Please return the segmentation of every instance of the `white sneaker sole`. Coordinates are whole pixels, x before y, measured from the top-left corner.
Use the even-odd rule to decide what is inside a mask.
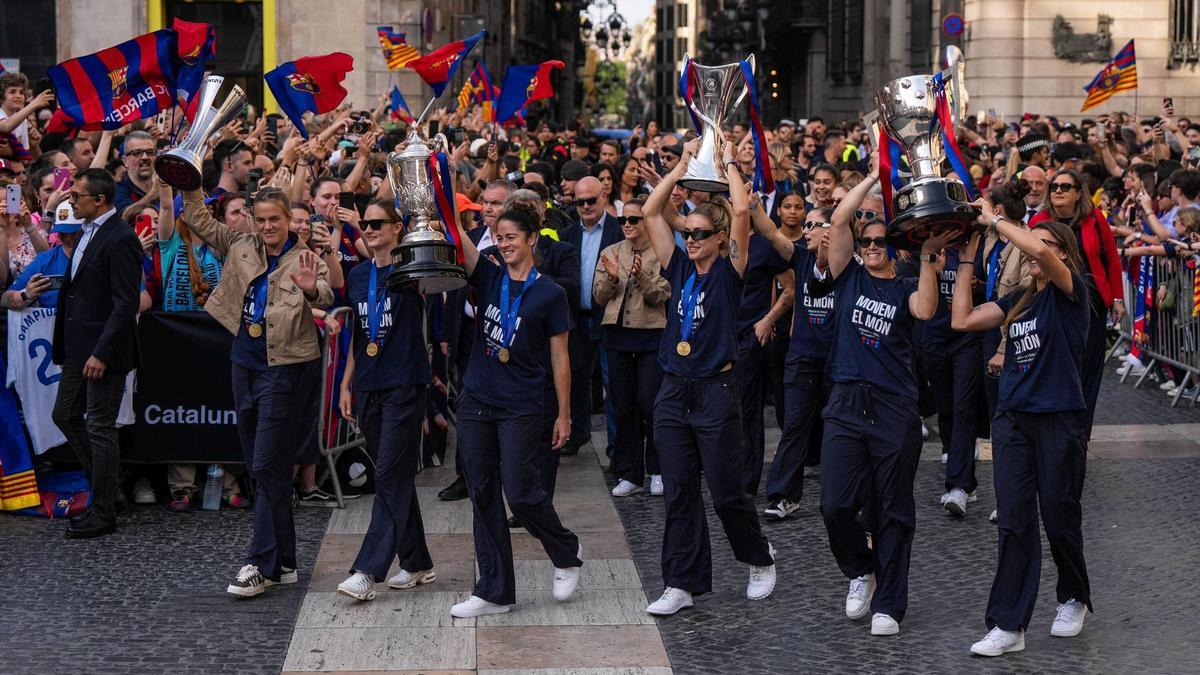
[[[680,611],[680,610],[693,607],[694,603],[692,602],[687,602],[672,610],[659,609],[655,609],[651,606],[647,607],[646,612],[655,616],[670,616]]]
[[[944,505],[945,510],[952,515],[960,518],[966,516],[966,509],[964,506],[952,501],[947,501]]]
[[[263,593],[266,587],[265,585],[245,588],[232,585],[227,586],[227,593],[233,594],[242,597],[253,597]]]
[[[456,618],[473,618],[481,616],[508,613],[511,607],[507,605],[495,605],[469,611],[461,610],[456,611],[452,606],[451,615]]]
[[[642,493],[645,489],[639,486],[635,486],[635,487],[627,491],[622,492],[618,492],[614,489],[611,493],[613,497],[626,497],[631,496]]]
[[[1065,638],[1077,637],[1082,631],[1083,626],[1081,623],[1079,626],[1068,631],[1056,630],[1052,627],[1050,634],[1054,637]]]
[[[872,624],[871,631],[871,635],[876,636],[890,636],[900,634],[900,628],[898,623],[888,625],[877,628],[874,624]]]
[[[281,573],[280,582],[275,582],[268,579],[265,582],[265,586],[270,587],[276,585],[288,585],[298,583],[298,574],[294,569],[293,571]]]
[[[372,589],[366,593],[356,593],[343,588],[339,586],[337,592],[342,595],[349,597],[358,601],[368,601],[373,600],[376,596],[376,591]]]
[[[989,650],[973,645],[970,650],[970,653],[980,656],[989,657],[997,657],[1007,653],[1019,652],[1025,649],[1024,639],[1011,647],[997,650]]]
[[[387,585],[390,589],[403,590],[413,588],[418,585],[423,585],[436,582],[436,574],[432,571],[426,571],[417,573],[414,580],[402,585],[398,584],[394,584],[389,581]]]
[[[763,600],[771,596],[776,584],[774,579],[770,586],[763,595],[752,595],[747,591],[747,599],[753,601]]]

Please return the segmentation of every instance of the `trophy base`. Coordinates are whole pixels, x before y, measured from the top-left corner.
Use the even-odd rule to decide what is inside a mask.
[[[729,187],[728,183],[720,179],[702,178],[691,178],[685,177],[678,180],[678,185],[683,188],[692,191],[711,193],[724,193],[729,191]]]
[[[432,294],[455,290],[467,284],[466,272],[456,261],[456,251],[454,245],[444,240],[401,243],[393,252],[394,269],[387,279],[387,287],[398,292]]]
[[[977,219],[979,211],[967,203],[968,197],[965,187],[958,181],[943,179],[933,179],[907,185],[899,190],[894,197],[895,215],[888,229],[887,238],[893,248],[912,251],[919,250],[925,241],[935,234],[949,230],[957,231],[963,236],[977,228]]]
[[[202,185],[202,173],[197,167],[184,158],[167,153],[159,156],[155,161],[154,166],[157,176],[173,188],[183,191],[191,191],[201,189]]]

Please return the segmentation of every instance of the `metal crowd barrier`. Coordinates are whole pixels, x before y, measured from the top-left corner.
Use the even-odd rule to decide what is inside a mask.
[[[1200,353],[1197,349],[1200,326],[1200,318],[1192,315],[1195,274],[1182,260],[1157,256],[1150,258],[1153,267],[1156,299],[1153,307],[1147,310],[1146,339],[1141,342],[1142,353],[1141,360],[1147,369],[1135,380],[1134,387],[1139,388],[1156,365],[1167,365],[1173,370],[1182,372],[1183,378],[1170,405],[1176,407],[1189,385],[1196,385],[1196,391],[1189,397],[1193,408],[1200,396]],[[1120,326],[1120,336],[1107,355],[1110,360],[1122,345],[1132,345],[1137,292],[1128,275],[1124,275],[1124,295],[1127,311]],[[1174,296],[1174,306],[1165,310],[1158,306],[1157,289],[1165,285]],[[1139,258],[1130,258],[1130,268],[1134,269],[1138,264]],[[1128,369],[1121,379],[1123,383],[1128,379],[1132,369]]]
[[[360,429],[354,424],[342,418],[336,402],[340,392],[340,384],[337,379],[343,359],[337,336],[326,336],[323,342],[321,403],[322,411],[318,418],[318,439],[319,449],[326,462],[326,470],[332,483],[339,508],[346,507],[336,468],[337,457],[346,450],[365,445],[365,439]],[[327,316],[335,319],[341,327],[341,331],[353,330],[349,323],[352,318],[350,308],[340,307],[330,311]]]

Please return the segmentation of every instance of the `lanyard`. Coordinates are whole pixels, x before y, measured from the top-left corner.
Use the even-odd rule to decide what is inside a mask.
[[[377,340],[380,325],[383,306],[388,296],[386,292],[378,293],[377,273],[378,269],[372,259],[370,272],[367,304],[368,314],[368,336],[369,342],[377,344],[381,341]],[[389,276],[392,270],[392,264],[387,267]]]
[[[506,269],[500,285],[499,309],[503,334],[502,345],[505,349],[511,347],[515,334],[515,326],[522,298],[534,284],[539,275],[536,269],[532,267],[521,291],[516,298],[512,301],[511,310],[509,305],[510,277]]]
[[[704,283],[703,279],[697,283],[697,274],[694,269],[682,289],[681,299],[683,304],[683,314],[680,325],[681,341],[688,342],[693,330],[696,305]]]
[[[990,254],[987,269],[986,296],[986,300],[990,301],[994,299],[994,293],[998,281],[999,269],[999,261],[1000,255],[1006,246],[1006,242],[998,239]]]
[[[264,317],[267,298],[268,277],[275,269],[281,259],[293,245],[293,241],[289,238],[278,256],[272,258],[268,255],[268,263],[266,272],[259,277],[254,283],[254,311],[251,323],[261,324]]]

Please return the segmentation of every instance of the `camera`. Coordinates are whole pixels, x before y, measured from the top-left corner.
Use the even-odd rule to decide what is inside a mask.
[[[519,187],[522,187],[524,183],[524,171],[516,170],[506,174],[506,179]]]

